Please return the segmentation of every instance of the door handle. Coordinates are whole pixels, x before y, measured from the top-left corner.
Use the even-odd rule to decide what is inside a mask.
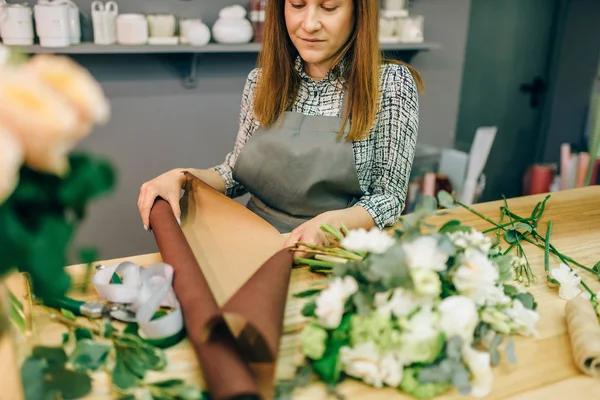
[[[541,98],[546,88],[546,84],[542,77],[536,76],[531,83],[525,83],[520,86],[520,91],[524,93],[530,93],[530,105],[532,108],[536,108],[540,105]]]

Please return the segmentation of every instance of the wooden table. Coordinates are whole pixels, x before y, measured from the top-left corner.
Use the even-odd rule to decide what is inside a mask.
[[[600,398],[600,381],[581,374],[573,362],[564,316],[565,301],[558,297],[558,290],[547,286],[544,279],[543,266],[544,258],[542,250],[526,243],[525,250],[538,281],[529,289],[537,300],[541,317],[538,323],[539,336],[535,338],[515,337],[517,364],[513,366],[504,360],[494,370],[494,381],[492,394],[487,398],[500,399],[523,400],[570,398],[581,399]],[[553,221],[552,243],[565,254],[590,267],[600,259],[600,188],[596,186],[552,194],[538,230],[544,233],[549,219]],[[299,332],[303,322],[300,312],[303,300],[289,298],[287,307],[277,373],[279,378],[289,377],[299,356]],[[169,365],[166,371],[149,375],[148,379],[177,377],[203,386],[200,369],[189,342],[185,341],[167,351]],[[376,390],[354,381],[347,381],[339,386],[339,392],[347,399],[410,399],[394,389]],[[47,344],[60,343],[63,327],[51,321],[44,312],[36,309],[34,313],[40,340]],[[448,215],[434,217],[432,223],[440,224],[451,218],[457,218],[481,230],[489,228],[491,224],[463,209],[456,209]],[[307,287],[311,282],[323,278],[304,267],[293,270],[290,295]],[[93,288],[84,294],[80,289],[85,276],[85,268],[81,265],[67,267],[74,280],[73,296],[82,299],[95,299]],[[533,208],[544,196],[538,195],[508,200],[511,210],[520,215],[530,215]],[[93,392],[87,399],[111,399],[106,373],[96,373],[94,377]],[[314,400],[327,398],[323,385],[316,383],[311,386],[296,390],[294,399]],[[107,266],[126,259],[142,265],[149,265],[160,260],[160,254],[148,254],[101,262]],[[503,202],[492,202],[476,205],[475,209],[494,220],[499,221],[499,208]],[[600,282],[582,270],[582,277],[594,291],[600,290]],[[455,390],[439,399],[463,399]],[[552,257],[550,266],[557,266],[559,261],[556,257]],[[13,290],[21,290],[19,284],[11,281]],[[4,376],[0,376],[0,388],[5,385]]]

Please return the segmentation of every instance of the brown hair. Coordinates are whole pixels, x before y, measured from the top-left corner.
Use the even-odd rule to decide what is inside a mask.
[[[403,62],[387,60],[383,58],[379,49],[378,31],[379,21],[379,2],[375,0],[353,0],[355,26],[347,42],[340,50],[333,65],[337,65],[347,55],[348,63],[343,73],[347,87],[348,106],[342,118],[343,122],[338,135],[339,139],[343,134],[345,126],[351,115],[352,121],[346,141],[358,140],[367,136],[375,120],[378,105],[379,89],[379,69],[381,64],[386,63],[402,64],[408,67],[419,90],[424,89],[423,81],[419,73],[411,66]],[[261,69],[255,94],[254,105],[255,116],[262,126],[270,126],[280,117],[283,112],[291,108],[297,95],[300,84],[300,78],[295,69],[294,64],[298,53],[287,32],[284,14],[285,0],[269,0],[267,4],[262,50],[259,55],[258,66]]]

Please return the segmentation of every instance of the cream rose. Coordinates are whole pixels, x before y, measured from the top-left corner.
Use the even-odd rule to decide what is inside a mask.
[[[13,132],[23,145],[26,164],[33,169],[58,175],[64,175],[68,170],[67,154],[74,147],[77,136],[78,122],[78,116],[76,110],[61,96],[56,92],[48,87],[40,78],[31,71],[24,68],[3,67],[0,76],[0,120],[9,130]]]
[[[23,159],[23,150],[20,143],[10,131],[0,125],[0,205],[9,197],[16,187],[19,179],[19,172]]]
[[[43,54],[39,54],[31,58],[27,65],[28,69],[38,76],[46,84],[60,94],[77,110],[79,118],[79,125],[77,133],[81,138],[89,133],[93,124],[103,124],[107,122],[110,116],[110,106],[100,85],[87,70],[68,57]]]

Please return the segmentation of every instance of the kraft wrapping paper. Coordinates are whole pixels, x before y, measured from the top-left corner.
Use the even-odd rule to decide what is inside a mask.
[[[597,316],[590,301],[579,296],[567,301],[565,309],[565,314],[574,360],[579,369],[586,374],[595,377],[600,376],[600,324]]]
[[[168,203],[159,197],[155,202],[150,215],[150,223],[163,261],[175,269],[173,287],[181,305],[188,336],[198,358],[207,387],[213,399],[220,400],[247,398],[272,398],[279,344],[282,331],[284,310],[293,262],[293,252],[282,247],[285,240],[277,230],[242,205],[218,192],[189,172],[185,172],[187,183],[181,203],[182,215],[180,227]]]

